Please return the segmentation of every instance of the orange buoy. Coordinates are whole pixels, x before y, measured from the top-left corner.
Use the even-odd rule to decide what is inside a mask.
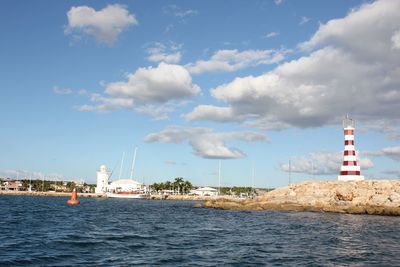
[[[71,197],[71,199],[67,201],[67,204],[71,205],[75,205],[80,204],[80,202],[77,198],[77,193],[75,188],[74,187]]]

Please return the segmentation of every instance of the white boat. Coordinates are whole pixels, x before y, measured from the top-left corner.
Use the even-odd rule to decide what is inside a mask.
[[[114,181],[110,184],[108,188],[108,192],[106,193],[107,197],[116,198],[122,198],[137,199],[144,198],[148,195],[147,192],[147,188],[142,184],[136,181],[129,179],[120,179],[115,181]]]
[[[133,199],[142,199],[146,198],[147,194],[144,192],[123,192],[113,193],[109,192],[105,195],[110,198],[116,198]]]
[[[110,183],[107,188],[106,196],[112,198],[140,199],[148,197],[148,191],[145,185],[141,183],[134,180],[133,178],[135,165],[137,148],[135,148],[131,171],[130,179],[121,179],[122,168],[124,159],[124,153],[122,158],[120,170],[119,179]]]

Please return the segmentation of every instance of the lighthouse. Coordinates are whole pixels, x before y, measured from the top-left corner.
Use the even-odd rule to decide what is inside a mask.
[[[364,176],[360,176],[360,166],[358,166],[354,142],[355,121],[347,115],[343,121],[344,135],[344,147],[343,160],[342,165],[340,170],[340,174],[337,179],[341,181],[360,180],[364,180]]]
[[[97,185],[95,191],[95,192],[99,194],[106,193],[107,191],[109,175],[108,169],[107,169],[106,165],[101,165],[99,171],[97,171]]]

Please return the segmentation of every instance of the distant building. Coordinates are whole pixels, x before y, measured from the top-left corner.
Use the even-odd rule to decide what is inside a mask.
[[[3,182],[2,186],[1,187],[2,190],[6,190],[19,191],[23,190],[26,188],[22,185],[24,184],[20,181],[6,180],[8,181]]]
[[[203,188],[198,188],[194,190],[191,190],[191,193],[200,196],[218,196],[218,190],[214,188],[208,187],[201,187]]]
[[[161,191],[161,194],[164,195],[172,195],[176,193],[174,192],[176,191],[172,190],[165,189]]]

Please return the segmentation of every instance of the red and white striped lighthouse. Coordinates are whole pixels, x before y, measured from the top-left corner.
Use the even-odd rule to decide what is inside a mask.
[[[343,162],[340,170],[340,174],[337,179],[343,181],[356,180],[364,180],[364,176],[360,176],[360,167],[357,163],[356,153],[354,143],[355,121],[347,115],[343,121],[344,135],[344,145]]]

